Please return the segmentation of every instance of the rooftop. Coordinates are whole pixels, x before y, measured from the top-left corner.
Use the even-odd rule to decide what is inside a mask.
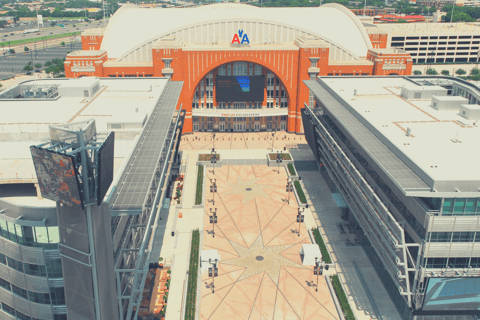
[[[405,100],[400,95],[402,86],[411,87],[416,85],[404,77],[377,77],[355,78],[323,77],[320,81],[346,102],[346,109],[362,123],[400,159],[428,185],[436,191],[447,191],[446,183],[453,182],[457,184],[457,191],[479,192],[480,171],[478,167],[480,129],[475,120],[467,120],[456,111],[439,111],[433,108],[431,99],[423,99]],[[388,171],[386,163],[382,163],[381,158],[379,161]],[[409,130],[411,135],[406,135]]]
[[[377,29],[378,28],[390,31],[392,35],[407,34],[412,34],[412,33],[420,35],[423,34],[428,34],[437,35],[448,33],[480,33],[480,26],[469,23],[409,23],[407,24],[381,24],[377,25]]]

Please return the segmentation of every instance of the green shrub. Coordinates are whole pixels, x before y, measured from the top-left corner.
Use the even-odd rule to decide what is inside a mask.
[[[335,275],[331,277],[333,286],[340,304],[346,320],[355,320],[355,317],[352,310],[350,306],[346,295],[342,287],[337,275]]]
[[[312,232],[314,236],[315,240],[319,247],[323,258],[325,263],[330,263],[332,262],[329,254],[325,244],[318,229],[314,228],[312,228]]]
[[[299,181],[297,180],[294,181],[295,188],[297,192],[299,198],[302,203],[307,203],[306,197],[301,186]]]
[[[296,174],[295,168],[294,168],[293,164],[289,163],[287,166],[290,173],[290,175],[291,175],[295,176]]]
[[[204,167],[203,165],[199,165],[198,167],[197,184],[195,201],[195,205],[200,205],[202,202],[202,196],[203,178],[203,171]]]
[[[185,312],[185,320],[195,320],[195,310],[197,290],[197,281],[199,258],[199,245],[200,241],[199,230],[197,229],[192,231],[192,239],[190,260],[189,265],[188,282],[186,303]]]

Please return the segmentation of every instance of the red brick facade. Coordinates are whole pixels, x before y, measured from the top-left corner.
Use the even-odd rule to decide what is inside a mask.
[[[218,67],[240,61],[263,66],[263,75],[269,70],[280,80],[278,86],[286,92],[288,111],[287,132],[303,133],[300,111],[309,100],[310,92],[303,82],[305,80],[314,79],[318,76],[337,75],[344,75],[348,76],[396,74],[407,75],[411,73],[412,61],[407,53],[398,51],[377,49],[369,50],[366,60],[330,61],[329,56],[330,45],[324,41],[313,37],[298,37],[294,44],[256,45],[241,47],[233,47],[229,45],[196,45],[184,44],[180,39],[166,38],[156,42],[152,50],[152,62],[128,62],[108,60],[107,51],[89,50],[94,41],[91,35],[82,36],[83,51],[74,52],[68,55],[65,64],[66,77],[92,76],[105,77],[171,77],[172,81],[184,81],[180,102],[186,111],[184,133],[193,132],[192,115],[192,105],[196,89],[207,74],[213,73],[214,84]],[[386,35],[380,34],[378,40],[381,46],[386,46]],[[213,97],[213,104],[216,105],[214,86]],[[96,44],[96,48],[100,48],[101,42]],[[199,97],[200,102],[205,97]],[[265,93],[264,105],[267,98]],[[374,36],[372,41],[377,41]]]

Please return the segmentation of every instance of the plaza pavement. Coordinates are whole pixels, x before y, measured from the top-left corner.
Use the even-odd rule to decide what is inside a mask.
[[[300,238],[296,232],[299,224],[293,222],[298,211],[293,194],[289,205],[285,203],[286,171],[264,166],[224,166],[215,170],[205,170],[208,179],[217,179],[218,193],[213,206],[211,193],[206,193],[205,208],[193,208],[196,180],[196,159],[198,155],[213,147],[212,133],[195,133],[183,136],[181,142],[182,162],[186,164],[185,186],[181,208],[171,205],[168,221],[162,221],[157,240],[161,245],[160,257],[173,257],[172,284],[169,296],[166,319],[181,319],[181,313],[188,260],[191,230],[199,228],[203,237],[202,250],[217,249],[222,261],[218,264],[219,277],[215,279],[215,294],[207,273],[202,274],[199,300],[200,308],[197,312],[200,319],[339,319],[323,277],[319,279],[319,293],[315,292],[316,281],[311,268],[302,266],[298,250],[302,243],[310,243],[306,229],[318,226],[337,267],[328,271],[329,275],[338,272],[357,320],[381,319],[388,320],[401,319],[366,254],[360,246],[348,247],[335,225],[343,221],[325,180],[319,171],[300,171],[311,208],[305,210],[305,223],[300,226]],[[217,133],[215,147],[224,159],[264,159],[272,146],[271,133]],[[276,134],[274,142],[275,150],[287,147],[296,161],[313,161],[314,157],[303,136],[283,132]],[[252,188],[254,193],[264,191],[267,197],[259,193],[243,204],[244,194],[234,192],[235,185],[248,183],[263,185],[259,190]],[[217,208],[218,222],[213,239],[208,215],[210,208]],[[274,265],[278,267],[278,278],[273,268],[261,263],[275,259]],[[291,246],[283,252],[268,252],[268,248]],[[254,259],[259,251],[264,258],[263,262]],[[380,317],[375,313],[371,298],[379,311]],[[360,277],[367,283],[367,288],[363,287]],[[180,210],[184,218],[177,218]],[[176,237],[170,236],[173,229]],[[246,267],[253,262],[253,268]],[[208,188],[209,182],[203,187]],[[250,276],[241,278],[245,274]]]

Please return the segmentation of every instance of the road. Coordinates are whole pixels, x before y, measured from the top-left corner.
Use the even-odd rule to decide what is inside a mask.
[[[56,58],[66,58],[67,53],[76,50],[81,50],[81,42],[76,43],[69,43],[64,46],[47,47],[45,48],[39,45],[36,50],[32,50],[27,52],[20,52],[13,55],[8,55],[0,56],[0,80],[11,77],[14,75],[25,74],[23,68],[31,61],[33,66],[37,63],[41,63],[43,67],[38,70],[45,70],[44,63]]]
[[[87,29],[94,28],[98,28],[103,26],[103,22],[99,21],[89,23],[74,21],[66,21],[60,23],[64,23],[65,27],[51,27],[49,22],[44,22],[44,28],[39,28],[41,32],[35,33],[22,34],[25,29],[37,29],[37,23],[31,23],[15,27],[16,28],[7,28],[4,30],[0,30],[0,42],[12,41],[17,40],[25,40],[33,38],[41,37],[60,34],[74,32],[81,32]],[[75,27],[72,26],[75,24]]]

